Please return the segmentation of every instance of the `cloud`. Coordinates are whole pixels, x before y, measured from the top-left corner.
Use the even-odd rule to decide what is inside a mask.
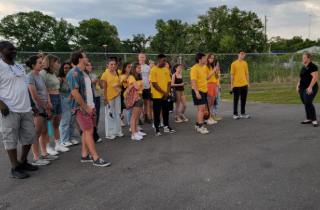
[[[0,18],[15,13],[22,11],[27,12],[37,10],[57,18],[63,18],[74,25],[78,25],[78,22],[85,19],[96,18],[107,21],[111,24],[117,26],[120,39],[132,38],[132,34],[143,33],[147,35],[156,35],[155,24],[157,19],[162,19],[166,21],[169,19],[180,19],[184,22],[193,23],[198,21],[197,16],[206,12],[211,7],[226,5],[230,8],[237,6],[240,9],[255,12],[261,19],[264,23],[264,15],[268,16],[267,28],[269,39],[272,36],[280,36],[284,38],[291,38],[294,36],[301,36],[306,39],[309,35],[309,15],[311,15],[311,30],[310,39],[318,39],[320,32],[320,1],[312,0],[244,0],[240,1],[228,0],[204,0],[200,1],[188,0],[165,0],[159,1],[137,0],[107,0],[77,0],[79,1],[69,0],[43,1],[44,0],[11,0],[10,3],[0,3]]]

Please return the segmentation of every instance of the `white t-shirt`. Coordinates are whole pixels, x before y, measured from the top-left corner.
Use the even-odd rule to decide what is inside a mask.
[[[89,106],[92,110],[95,106],[93,99],[93,95],[91,87],[91,81],[88,75],[87,77],[85,77],[86,92],[87,102],[87,106]]]
[[[98,90],[96,88],[96,84],[93,84],[94,88],[94,91],[95,97],[100,97]],[[91,80],[94,79],[98,78],[97,77],[96,75],[92,73],[91,76]]]
[[[142,67],[141,68],[142,80],[145,87],[145,89],[149,89],[150,87],[149,79],[150,71],[151,70],[149,66],[145,64],[140,66]]]
[[[16,63],[12,66],[6,63],[1,59],[0,62],[0,100],[4,102],[9,108],[9,111],[21,113],[26,113],[31,111],[31,105],[28,90],[28,82],[27,84],[25,69],[21,65]]]

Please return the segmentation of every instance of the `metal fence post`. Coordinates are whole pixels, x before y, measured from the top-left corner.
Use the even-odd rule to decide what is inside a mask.
[[[124,62],[126,62],[126,54],[124,52]]]
[[[291,92],[293,88],[293,73],[294,59],[294,52],[292,55],[291,70],[291,76],[290,87]]]
[[[179,55],[179,63],[182,64],[182,56],[180,52]]]

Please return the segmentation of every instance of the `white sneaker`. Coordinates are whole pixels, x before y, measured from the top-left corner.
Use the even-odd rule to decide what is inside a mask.
[[[240,117],[243,118],[247,119],[250,118],[250,115],[245,114],[241,114]]]
[[[195,130],[197,131],[199,127],[200,126],[195,125]],[[206,130],[208,129],[203,126],[202,127],[202,128]]]
[[[237,115],[233,115],[233,119],[236,119],[234,120],[239,119],[239,116]]]
[[[47,146],[46,149],[48,154],[53,155],[54,156],[60,154],[58,152],[54,150],[51,146]]]
[[[117,137],[123,137],[125,135],[122,133],[114,135]]]
[[[141,140],[144,138],[141,136],[137,134],[139,133],[135,133],[132,137],[131,135],[131,139],[134,140]]]
[[[77,140],[73,139],[69,141],[74,145],[78,145],[79,143]]]
[[[147,134],[145,133],[144,133],[140,131],[136,133],[141,136],[145,136]]]
[[[198,132],[202,134],[206,134],[210,132],[205,128],[202,126],[202,127],[197,129],[197,133]]]
[[[109,139],[113,139],[117,138],[113,135],[109,136],[104,137],[106,138]]]
[[[68,152],[70,149],[66,147],[61,144],[57,145],[55,147],[56,152],[57,151],[64,152]]]
[[[65,147],[73,146],[73,143],[69,142],[71,141],[67,141],[60,144],[63,145]]]
[[[102,139],[100,138],[95,142],[98,143],[102,141]]]
[[[217,121],[216,121],[212,118],[208,119],[214,124],[217,124],[219,122]]]
[[[152,128],[155,128],[154,123],[152,124]]]
[[[204,120],[205,123],[209,125],[216,124],[214,122],[209,119],[208,120]]]

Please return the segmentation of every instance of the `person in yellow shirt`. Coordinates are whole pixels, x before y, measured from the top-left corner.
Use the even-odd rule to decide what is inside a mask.
[[[153,67],[150,72],[151,78],[152,87],[153,101],[154,122],[155,130],[155,136],[160,136],[162,135],[159,128],[160,122],[160,114],[162,109],[164,124],[164,132],[171,133],[177,132],[169,126],[169,103],[170,97],[171,81],[169,69],[165,67],[167,60],[165,54],[158,54],[158,65]]]
[[[250,87],[249,83],[249,79],[248,66],[247,62],[243,60],[245,58],[245,54],[244,50],[239,50],[237,54],[238,55],[238,59],[231,64],[231,94],[233,91],[234,95],[234,103],[233,101],[234,112],[233,119],[239,119],[238,112],[238,104],[240,94],[241,96],[241,113],[240,117],[243,118],[250,118],[250,115],[246,115],[245,108],[247,96],[248,91]]]
[[[221,74],[219,62],[218,60],[215,60],[216,66],[219,66],[219,68],[216,72],[217,76],[217,97],[215,99],[214,104],[212,110],[212,116],[211,116],[214,120],[218,121],[223,119],[217,115],[218,113],[218,107],[220,99],[220,93],[222,89],[220,85]]]
[[[210,132],[203,126],[203,118],[205,109],[207,102],[207,82],[206,77],[207,79],[206,68],[205,70],[204,66],[206,63],[206,58],[205,54],[201,53],[197,53],[196,55],[195,53],[195,59],[196,63],[192,68],[190,74],[192,86],[192,95],[194,103],[197,107],[196,120],[197,120],[195,128],[197,132],[201,133],[202,134],[206,134]]]
[[[119,69],[116,71],[118,75],[119,76],[120,76],[122,71],[118,68],[120,68],[121,64],[121,59],[122,61],[121,57],[119,58],[118,58],[115,56],[111,56],[107,58],[113,60],[116,62],[116,69]],[[108,67],[105,71],[107,72],[109,69]]]
[[[121,91],[121,125],[122,127],[126,125],[125,124],[123,121],[124,116],[123,115],[123,110],[126,109],[125,102],[124,92],[125,94],[127,89],[128,83],[128,78],[130,73],[131,63],[127,62],[125,62],[122,67],[121,74],[118,75],[120,75]],[[129,109],[127,112],[127,121],[130,126],[131,112],[131,108],[129,113]]]
[[[121,91],[120,80],[118,75],[116,72],[116,62],[112,59],[107,59],[107,63],[109,70],[104,73],[101,78],[103,82],[103,91],[105,111],[105,122],[106,138],[113,139],[117,136],[118,137],[123,137],[121,126],[121,119],[120,115],[121,111],[121,95],[120,97]]]
[[[207,88],[208,90],[207,95],[209,110],[212,110],[212,108],[214,104],[215,99],[217,95],[217,83],[216,74],[215,74],[219,67],[215,66],[215,59],[214,54],[210,53],[208,53],[206,57],[206,65],[204,65],[205,70],[206,68],[207,80]],[[210,115],[210,118],[205,122],[208,124],[213,124],[218,122],[216,121],[215,121]]]
[[[140,99],[133,104],[132,110],[132,114],[130,122],[130,126],[132,134],[131,139],[134,140],[142,140],[146,133],[139,131],[138,124],[140,114],[142,110],[143,104],[143,95],[142,95],[144,88],[145,88],[142,80],[141,69],[141,64],[137,62],[135,62],[131,65],[130,74],[128,78],[128,86],[127,90],[131,90],[129,89],[134,88],[138,91],[140,98]]]

